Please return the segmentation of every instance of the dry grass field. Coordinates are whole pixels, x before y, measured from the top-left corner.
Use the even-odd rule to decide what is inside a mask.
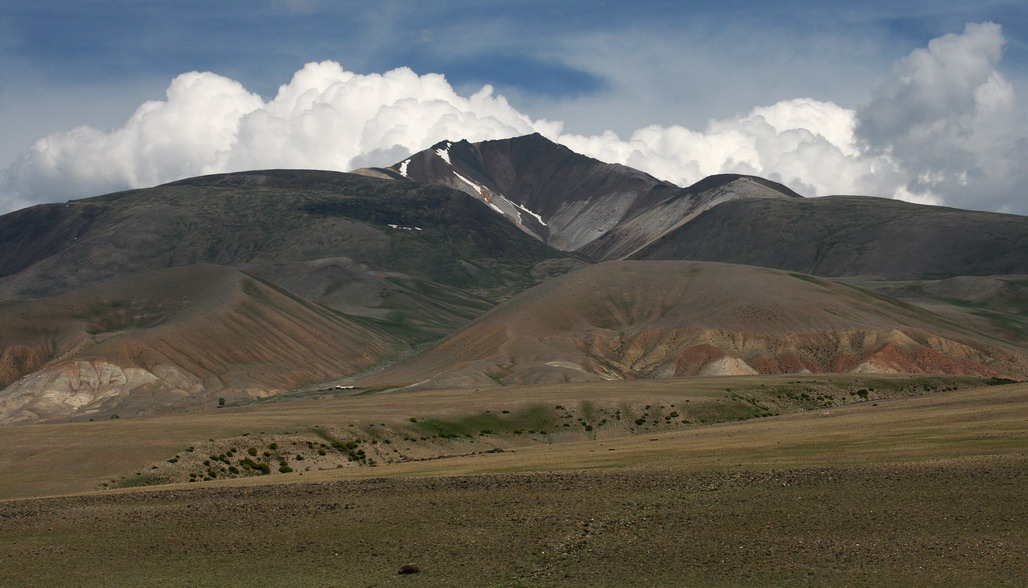
[[[1028,558],[1028,384],[985,386],[974,378],[791,376],[716,378],[409,393],[401,392],[273,403],[151,418],[0,429],[0,493],[11,499],[0,503],[0,586],[149,585],[375,586],[720,585],[1024,585]],[[331,466],[328,457],[289,461],[294,473],[223,478],[167,486],[94,491],[104,481],[132,485],[136,472],[174,470],[189,462],[186,446],[198,453],[244,446],[299,443],[318,430],[327,439],[341,439],[350,426],[379,464]],[[551,427],[568,412],[571,431],[459,433],[492,423]],[[627,420],[627,414],[667,415],[672,406],[689,424]],[[409,457],[388,463],[384,444]],[[778,416],[739,413],[756,404]],[[598,422],[621,409],[622,424]],[[397,574],[408,562],[418,565],[418,574]],[[407,441],[418,429],[427,440]]]

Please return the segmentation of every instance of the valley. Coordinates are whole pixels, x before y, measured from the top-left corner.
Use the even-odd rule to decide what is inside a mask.
[[[1023,491],[1026,478],[1025,384],[980,385],[973,381],[891,376],[865,382],[846,377],[836,387],[871,386],[880,397],[829,406],[823,392],[814,409],[740,420],[728,410],[707,424],[677,427],[653,425],[634,433],[581,430],[562,440],[541,441],[536,435],[497,431],[479,448],[464,436],[434,438],[421,449],[450,457],[341,467],[303,466],[287,473],[82,493],[84,479],[99,480],[115,469],[135,478],[129,470],[168,456],[208,450],[207,435],[247,457],[246,448],[282,444],[305,429],[342,430],[359,423],[363,437],[381,425],[390,433],[410,435],[408,413],[441,423],[481,426],[483,411],[516,415],[525,407],[562,405],[581,417],[588,402],[602,407],[718,405],[730,398],[723,385],[748,398],[762,388],[785,389],[796,381],[778,377],[719,378],[515,389],[485,396],[464,391],[392,393],[258,405],[185,414],[65,425],[3,427],[3,486],[33,495],[80,490],[76,496],[0,501],[0,540],[6,547],[0,581],[29,585],[57,582],[66,585],[162,583],[294,585],[298,583],[455,585],[726,584],[836,584],[1012,582],[1028,559]],[[405,577],[396,572],[407,563],[417,565],[420,573]],[[826,384],[809,376],[799,379],[806,390]],[[527,426],[527,410],[510,418],[519,426]],[[57,553],[64,563],[59,567],[44,564]],[[70,433],[55,438],[55,426]]]

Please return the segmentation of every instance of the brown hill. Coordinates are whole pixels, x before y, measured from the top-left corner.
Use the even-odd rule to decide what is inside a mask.
[[[974,330],[1005,340],[1021,347],[1028,347],[1028,275],[1001,275],[997,276],[961,276],[937,280],[908,280],[896,281],[858,278],[845,278],[848,282],[915,304]]]
[[[825,279],[748,266],[715,263],[671,262],[605,262],[546,282],[504,303],[417,357],[360,380],[365,385],[402,384],[426,387],[469,386],[721,374],[835,372],[920,372],[1022,377],[1028,375],[1028,359],[1023,350],[986,338],[934,314],[877,293]]]
[[[350,317],[308,301],[230,267],[201,264],[145,273],[81,289],[68,294],[34,300],[4,302],[0,310],[0,424],[147,414],[215,405],[220,397],[230,401],[279,393],[309,382],[319,382],[364,369],[394,353],[400,342],[365,319]]]

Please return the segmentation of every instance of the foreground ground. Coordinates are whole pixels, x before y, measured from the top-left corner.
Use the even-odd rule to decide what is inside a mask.
[[[165,489],[109,491],[84,495],[0,502],[0,586],[123,585],[440,586],[647,585],[1024,585],[1028,559],[1028,383],[945,391],[812,410],[802,413],[631,435],[529,444],[508,451],[450,458],[183,484]],[[5,441],[24,443],[33,430],[5,432]],[[397,571],[406,563],[417,564],[421,573],[401,576]]]
[[[684,472],[664,469],[356,481],[199,490],[183,490],[12,502],[0,505],[3,552],[0,579],[2,585],[166,585],[359,586],[390,585],[466,586],[605,585],[1020,585],[1028,562],[1028,537],[1024,501],[1028,470],[1025,458],[981,458],[925,464],[742,472]],[[417,576],[396,574],[408,562],[420,566]]]

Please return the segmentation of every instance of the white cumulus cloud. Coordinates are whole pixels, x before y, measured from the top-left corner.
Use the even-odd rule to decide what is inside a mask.
[[[997,70],[1004,41],[998,25],[970,24],[963,33],[942,36],[900,61],[866,107],[858,111],[810,98],[797,98],[755,108],[739,116],[709,122],[701,131],[678,126],[646,126],[623,138],[611,131],[590,136],[562,133],[563,123],[533,118],[517,110],[488,86],[468,96],[460,95],[441,74],[418,75],[406,67],[368,76],[351,72],[334,62],[308,63],[267,102],[232,80],[212,73],[184,73],[170,82],[166,100],[143,103],[123,126],[110,132],[84,127],[43,137],[0,175],[0,212],[30,204],[153,185],[200,174],[268,168],[307,168],[346,171],[359,167],[390,165],[443,139],[479,141],[539,132],[583,154],[637,168],[684,186],[716,173],[747,173],[783,182],[804,195],[867,194],[975,208],[1028,213],[1020,188],[1026,179],[1028,143],[1024,114],[1012,87]]]
[[[1028,213],[1024,190],[1028,173],[1028,126],[1023,108],[1018,102],[1013,87],[997,69],[1005,42],[1000,26],[992,23],[971,23],[962,34],[949,34],[931,41],[926,48],[916,50],[896,65],[892,78],[879,88],[870,104],[860,112],[856,132],[873,153],[886,154],[898,164],[905,179],[902,189],[915,197],[927,198],[955,206]]]
[[[801,98],[756,108],[745,116],[710,122],[703,131],[694,131],[678,126],[664,127],[652,126],[637,130],[625,141],[612,133],[590,136],[563,135],[559,140],[571,148],[604,160],[632,166],[681,185],[688,185],[709,175],[721,173],[739,173],[759,175],[782,182],[808,196],[842,193],[891,193],[894,188],[890,161],[885,157],[865,157],[854,137],[856,113],[832,103]]]
[[[0,208],[9,210],[22,205],[147,186],[203,174],[266,168],[309,168],[345,171],[361,166],[391,164],[442,139],[463,138],[474,141],[539,132],[555,137],[561,124],[533,119],[517,111],[487,86],[469,97],[459,96],[441,74],[418,75],[404,67],[381,74],[360,75],[348,72],[335,62],[308,63],[267,103],[237,82],[212,73],[191,72],[176,77],[168,88],[166,101],[144,102],[121,128],[107,133],[86,126],[41,138],[0,176],[0,192],[6,201]]]

